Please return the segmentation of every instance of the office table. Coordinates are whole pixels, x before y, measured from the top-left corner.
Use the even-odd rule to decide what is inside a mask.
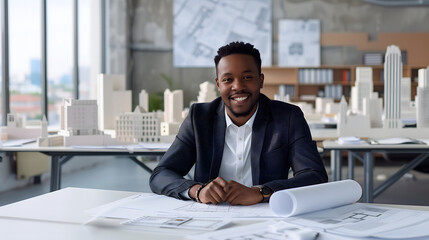
[[[10,153],[17,152],[39,152],[51,157],[51,168],[50,191],[54,191],[60,189],[61,185],[61,173],[62,165],[64,164],[76,156],[125,156],[150,173],[153,171],[146,165],[135,157],[138,156],[162,156],[168,149],[143,149],[139,148],[131,149],[97,148],[84,148],[62,147],[38,147],[36,143],[32,143],[17,147],[0,147],[0,152]]]
[[[429,146],[424,144],[402,144],[388,145],[363,143],[361,144],[340,144],[335,141],[323,141],[323,148],[326,150],[331,152],[331,173],[332,181],[341,180],[341,151],[348,151],[348,177],[353,179],[354,163],[354,156],[362,160],[364,169],[364,176],[363,197],[362,201],[369,203],[376,197],[401,178],[405,174],[417,166],[429,157]],[[393,175],[375,189],[374,188],[373,180],[374,170],[374,161],[373,154],[374,152],[397,153],[418,153],[418,156],[403,166]],[[363,153],[363,158],[361,158],[355,153]]]
[[[7,237],[4,239],[45,239],[43,240],[60,239],[64,240],[73,239],[86,240],[101,239],[105,240],[116,239],[123,239],[127,240],[142,239],[185,239],[186,235],[202,233],[200,231],[177,229],[171,229],[139,226],[136,228],[131,228],[119,224],[123,220],[115,219],[98,219],[86,225],[81,224],[92,217],[85,213],[85,210],[133,195],[138,193],[130,192],[77,188],[65,188],[57,191],[45,194],[32,198],[0,207],[0,229],[1,235]],[[325,233],[320,233],[318,240],[334,240],[355,239]],[[264,221],[265,219],[258,220],[234,220],[228,228]],[[413,206],[396,206],[399,207],[417,210],[429,210],[429,207]]]

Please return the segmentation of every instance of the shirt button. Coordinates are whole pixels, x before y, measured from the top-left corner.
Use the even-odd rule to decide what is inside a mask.
[[[240,157],[237,159],[242,160],[242,158]]]
[[[239,140],[242,141],[242,138],[240,136]]]
[[[242,177],[240,175],[239,177],[238,177],[240,181]]]

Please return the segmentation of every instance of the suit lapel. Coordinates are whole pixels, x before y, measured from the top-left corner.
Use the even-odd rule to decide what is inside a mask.
[[[220,102],[217,111],[217,113],[214,118],[213,135],[213,147],[212,160],[209,177],[209,180],[215,179],[219,174],[219,171],[222,159],[225,139],[225,131],[226,127],[225,114],[224,106],[223,102]]]
[[[251,151],[251,162],[252,180],[254,185],[260,184],[260,158],[265,136],[265,133],[270,113],[267,103],[267,98],[261,94],[259,104],[257,115],[255,116],[255,120],[252,127]]]

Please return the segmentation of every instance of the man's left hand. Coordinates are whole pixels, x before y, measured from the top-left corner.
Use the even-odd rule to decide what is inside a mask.
[[[232,205],[251,205],[262,202],[263,198],[262,194],[260,192],[259,188],[252,187],[252,188],[247,187],[235,181],[232,181],[232,180],[228,182],[227,187],[227,192],[226,201],[230,203]]]

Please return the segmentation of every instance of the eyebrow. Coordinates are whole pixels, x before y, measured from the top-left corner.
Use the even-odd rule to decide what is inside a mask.
[[[246,71],[242,71],[241,74],[248,73],[255,73],[251,70],[244,70]],[[221,74],[221,76],[230,75],[234,75],[232,73],[228,72]]]

